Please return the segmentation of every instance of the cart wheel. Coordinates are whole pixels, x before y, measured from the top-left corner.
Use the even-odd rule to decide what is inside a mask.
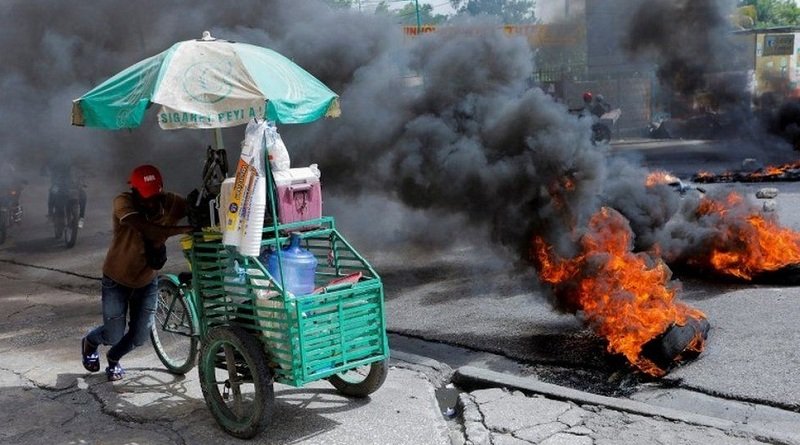
[[[200,384],[206,403],[215,419],[226,432],[238,438],[247,439],[254,437],[266,428],[271,421],[274,401],[273,380],[267,364],[267,358],[262,345],[255,337],[238,327],[217,327],[212,329],[202,343],[198,368]]]
[[[344,373],[333,375],[328,378],[331,384],[343,395],[354,397],[365,397],[379,389],[386,379],[388,372],[388,359],[372,363],[368,365],[350,370]]]
[[[159,278],[158,283],[158,299],[155,316],[150,335],[153,346],[159,359],[170,372],[176,374],[184,374],[194,367],[198,348],[198,338],[186,298],[181,293],[178,287],[171,280]]]

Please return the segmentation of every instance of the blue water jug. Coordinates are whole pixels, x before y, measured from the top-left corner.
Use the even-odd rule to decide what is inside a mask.
[[[293,233],[290,238],[290,244],[281,250],[281,267],[283,274],[284,286],[286,291],[296,295],[304,295],[312,293],[315,288],[315,283],[314,279],[317,264],[317,260],[311,252],[301,247],[299,234]],[[277,252],[273,252],[268,255],[267,268],[268,272],[280,282],[280,271],[278,265],[278,257]]]

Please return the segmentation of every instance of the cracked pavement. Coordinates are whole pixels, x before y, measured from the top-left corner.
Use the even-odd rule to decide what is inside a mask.
[[[0,317],[0,408],[0,444],[132,444],[182,444],[236,442],[217,426],[205,404],[194,368],[184,376],[175,376],[165,371],[148,342],[125,357],[126,377],[118,382],[108,382],[102,373],[88,373],[80,366],[79,339],[99,318],[99,303],[95,294],[72,291],[83,286],[48,285],[39,276],[40,270],[17,265],[3,265],[3,293],[0,299],[4,314]],[[319,381],[300,388],[276,384],[276,408],[271,427],[249,443],[323,443],[327,444],[380,443],[449,444],[447,421],[440,414],[434,394],[434,384],[421,371],[401,368],[402,363],[395,363],[384,386],[367,400],[349,399],[338,394],[327,381]],[[83,278],[65,277],[70,282]]]
[[[549,445],[636,444],[650,443],[665,444],[710,444],[729,445],[767,443],[751,437],[741,437],[716,429],[618,411],[594,405],[580,405],[570,401],[559,401],[536,395],[530,397],[519,391],[491,388],[462,394],[459,398],[459,403],[462,407],[465,436],[464,444],[520,445],[533,444]]]

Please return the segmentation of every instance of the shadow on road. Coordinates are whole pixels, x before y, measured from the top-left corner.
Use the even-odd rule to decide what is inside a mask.
[[[210,442],[215,443],[239,442],[229,436],[217,425],[205,403],[194,373],[184,376],[170,374],[164,370],[147,367],[127,368],[127,375],[123,380],[113,383],[107,382],[103,371],[92,374],[62,373],[57,375],[57,386],[68,392],[80,391],[89,393],[104,414],[123,421],[143,425],[153,424],[157,429],[166,429],[179,436],[188,443]],[[303,442],[339,427],[340,423],[329,417],[333,415],[363,408],[370,403],[370,399],[349,399],[339,394],[332,388],[297,388],[276,384],[273,418],[268,430],[248,443],[289,444]]]

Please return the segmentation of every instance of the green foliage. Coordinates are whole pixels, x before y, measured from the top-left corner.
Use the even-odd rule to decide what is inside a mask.
[[[433,13],[433,6],[429,4],[419,4],[419,10],[420,22],[422,25],[429,24],[440,24],[447,20],[447,16],[445,15]],[[407,25],[417,25],[417,17],[416,4],[413,2],[409,2],[400,9],[396,13],[402,24]]]
[[[739,7],[751,7],[750,10],[755,9],[755,27],[760,28],[780,26],[800,26],[800,7],[792,0],[741,0],[737,3]]]
[[[486,14],[502,18],[503,23],[508,24],[530,23],[535,22],[535,0],[450,0],[451,5],[460,13],[472,15],[477,15]]]
[[[380,14],[386,14],[394,17],[398,23],[408,26],[417,26],[417,9],[414,1],[405,4],[402,8],[393,11],[389,10],[388,2],[384,0],[379,3],[375,9],[375,13]],[[438,14],[434,14],[432,4],[419,3],[419,16],[421,25],[434,25],[443,23],[448,19],[448,15]]]

